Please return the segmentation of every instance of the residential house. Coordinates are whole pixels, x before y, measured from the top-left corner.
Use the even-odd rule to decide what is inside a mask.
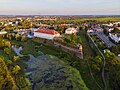
[[[120,61],[120,54],[118,54],[118,58]]]
[[[117,22],[113,23],[114,25],[118,26],[120,23],[120,22]]]
[[[69,28],[65,30],[65,34],[76,34],[77,33],[77,29],[75,28]]]
[[[113,27],[113,24],[111,23],[109,24],[101,24],[104,26],[109,27]]]
[[[75,24],[61,24],[58,26],[73,26]]]
[[[119,43],[120,41],[120,34],[117,34],[109,33],[110,38],[116,42],[117,43]]]
[[[110,32],[115,29],[113,28],[109,28],[108,31]]]
[[[5,31],[0,31],[0,35],[3,35],[8,33]]]
[[[95,31],[91,28],[90,27],[87,31],[87,33],[93,33]]]

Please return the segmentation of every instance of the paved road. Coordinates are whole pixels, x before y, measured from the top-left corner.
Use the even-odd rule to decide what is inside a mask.
[[[106,37],[102,31],[98,31],[100,32],[96,32],[96,33],[100,39],[104,41],[107,46],[110,47],[114,46],[115,44],[112,43],[107,36]]]

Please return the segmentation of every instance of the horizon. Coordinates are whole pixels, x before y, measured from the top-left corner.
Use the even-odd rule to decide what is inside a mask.
[[[33,15],[27,14],[14,14],[16,15],[12,14],[14,15],[10,14],[12,15],[8,14],[9,15],[5,14],[7,15],[2,14],[4,15],[0,14],[0,16],[120,16],[120,14],[116,15],[118,14],[114,15],[115,14],[111,15],[107,14],[109,15],[101,15],[103,14],[99,15],[88,15],[90,14],[86,15],[88,14],[84,15],[80,14],[82,15],[69,15],[71,14],[67,15],[66,13],[66,15],[58,14],[60,15],[50,14],[51,15],[47,14],[49,15],[45,14],[47,15],[42,14],[44,15],[33,14],[35,15],[31,14]]]
[[[119,3],[120,1],[118,0],[105,0],[107,1],[101,0],[102,1],[94,0],[91,1],[87,0],[71,0],[67,1],[67,3],[64,2],[66,1],[60,0],[44,0],[44,2],[41,0],[34,0],[36,1],[28,0],[3,0],[5,1],[0,1],[0,15],[120,15],[120,7]]]

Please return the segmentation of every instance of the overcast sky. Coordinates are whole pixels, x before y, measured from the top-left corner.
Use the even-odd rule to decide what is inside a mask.
[[[28,15],[36,15],[34,14],[43,15],[111,15],[109,14],[116,15],[120,15],[120,0],[0,0],[0,15],[6,14],[13,15],[23,15],[21,14]]]

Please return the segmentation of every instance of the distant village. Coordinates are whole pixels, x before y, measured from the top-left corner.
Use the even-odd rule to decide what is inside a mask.
[[[72,17],[57,17],[55,16],[51,17],[45,16],[43,17],[35,16],[33,17],[16,17],[2,18],[1,16],[0,21],[0,34],[13,33],[30,38],[41,38],[45,39],[52,40],[60,41],[62,43],[65,39],[67,43],[70,41],[69,38],[70,40],[69,36],[73,34],[73,35],[77,35],[79,32],[79,31],[87,27],[87,28],[86,32],[91,35],[96,35],[109,47],[115,46],[113,45],[119,43],[120,43],[120,22],[114,22],[98,23],[92,24],[87,22],[83,22],[80,26],[75,23],[71,22],[72,23],[64,22],[58,22],[63,19],[67,19],[72,20]],[[78,41],[76,44],[79,44]],[[75,44],[75,42],[71,42],[73,43]],[[119,53],[118,56],[120,56]],[[5,19],[7,18],[7,20]],[[55,23],[56,22],[58,23]],[[82,29],[81,28],[82,26]]]

